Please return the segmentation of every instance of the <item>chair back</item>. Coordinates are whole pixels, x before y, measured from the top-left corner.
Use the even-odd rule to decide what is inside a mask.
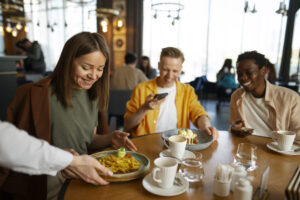
[[[131,96],[132,90],[115,90],[111,89],[110,92],[109,102],[108,111],[108,115],[111,116],[122,116],[125,114],[126,110],[126,105],[127,101],[129,101]]]

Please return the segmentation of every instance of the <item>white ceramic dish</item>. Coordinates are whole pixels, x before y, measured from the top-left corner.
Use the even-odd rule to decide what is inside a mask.
[[[142,154],[135,152],[130,151],[126,151],[126,153],[130,155],[140,162],[140,166],[138,170],[138,171],[122,174],[115,174],[111,176],[105,176],[104,179],[111,182],[119,182],[128,181],[139,178],[143,177],[146,174],[150,167],[150,161],[148,157]],[[115,155],[117,154],[117,150],[111,150],[109,151],[104,151],[92,154],[91,156],[97,159],[98,160],[102,157],[110,155]]]
[[[195,134],[197,134],[197,140],[198,140],[197,144],[190,145],[188,144],[187,143],[186,148],[187,150],[196,151],[208,148],[211,144],[213,140],[213,137],[210,135],[209,135],[203,131],[196,129],[189,129]],[[168,138],[173,135],[177,135],[179,130],[182,130],[180,129],[172,129],[174,130],[169,130],[162,133],[161,135],[163,140],[164,140],[167,142],[168,142]]]
[[[300,146],[298,145],[293,144],[292,149],[288,151],[282,151],[278,149],[278,145],[277,142],[270,142],[272,143],[268,143],[267,146],[269,149],[278,153],[286,155],[300,155],[300,151],[295,152],[294,150],[300,148]]]
[[[189,187],[189,183],[186,179],[181,176],[177,174],[176,175],[180,180],[182,184],[183,185],[174,185],[170,188],[166,189],[160,188],[157,184],[152,178],[152,173],[150,173],[146,176],[145,176],[142,183],[144,188],[149,192],[156,195],[163,196],[175,196],[184,193]]]

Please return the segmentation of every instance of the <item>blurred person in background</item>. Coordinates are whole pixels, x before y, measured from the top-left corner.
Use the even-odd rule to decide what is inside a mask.
[[[41,47],[38,41],[31,42],[26,38],[16,43],[16,46],[21,49],[23,53],[22,54],[27,56],[26,60],[25,58],[24,61],[24,65],[26,72],[33,73],[44,74],[46,69],[46,65],[43,52]]]
[[[265,77],[270,83],[275,84],[275,83],[277,80],[275,65],[272,63],[267,59],[266,60],[266,69],[267,67],[266,77]]]
[[[137,55],[133,53],[129,52],[125,55],[125,64],[124,66],[116,67],[114,69],[111,76],[111,83],[110,88],[116,90],[131,90],[138,84],[144,81],[148,80],[148,79],[140,69],[136,68],[137,62]]]
[[[151,66],[149,57],[145,56],[142,56],[141,59],[140,63],[140,67],[138,67],[142,70],[149,80],[150,80],[156,77],[157,76],[157,72],[156,69],[152,68]]]

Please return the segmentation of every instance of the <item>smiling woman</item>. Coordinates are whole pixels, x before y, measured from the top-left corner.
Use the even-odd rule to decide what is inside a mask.
[[[92,86],[98,79],[102,77],[104,69],[106,59],[104,55],[100,51],[97,51],[87,54],[75,59],[74,62],[75,73],[74,74],[74,87],[78,89],[83,89],[87,90],[91,88]]]
[[[13,123],[20,128],[24,129],[32,135],[46,140],[53,145],[63,149],[73,149],[72,152],[83,154],[87,154],[89,149],[97,149],[112,144],[116,148],[124,146],[131,150],[136,151],[135,147],[127,137],[130,134],[118,131],[111,134],[96,134],[97,132],[104,133],[108,133],[108,127],[106,119],[103,113],[107,110],[109,90],[109,51],[105,40],[103,36],[97,33],[82,32],[70,38],[66,43],[53,73],[48,77],[36,83],[25,85],[18,89],[15,96],[8,109],[7,120]],[[36,193],[25,193],[22,199],[51,199],[56,199],[64,179],[60,174],[55,177],[47,177],[47,181],[42,177],[28,177],[20,176],[18,182],[25,187],[27,191],[40,191]],[[10,184],[7,193],[12,196],[19,195],[20,192],[14,184]],[[66,171],[63,173],[72,177],[70,172]],[[37,178],[42,184],[35,184]],[[46,191],[47,186],[47,194],[41,191]],[[108,184],[105,180],[103,184]]]

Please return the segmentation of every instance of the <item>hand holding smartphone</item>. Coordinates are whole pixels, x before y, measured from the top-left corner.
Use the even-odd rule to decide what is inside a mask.
[[[153,97],[159,100],[164,98],[169,94],[167,93],[159,93],[161,94],[157,94]]]

